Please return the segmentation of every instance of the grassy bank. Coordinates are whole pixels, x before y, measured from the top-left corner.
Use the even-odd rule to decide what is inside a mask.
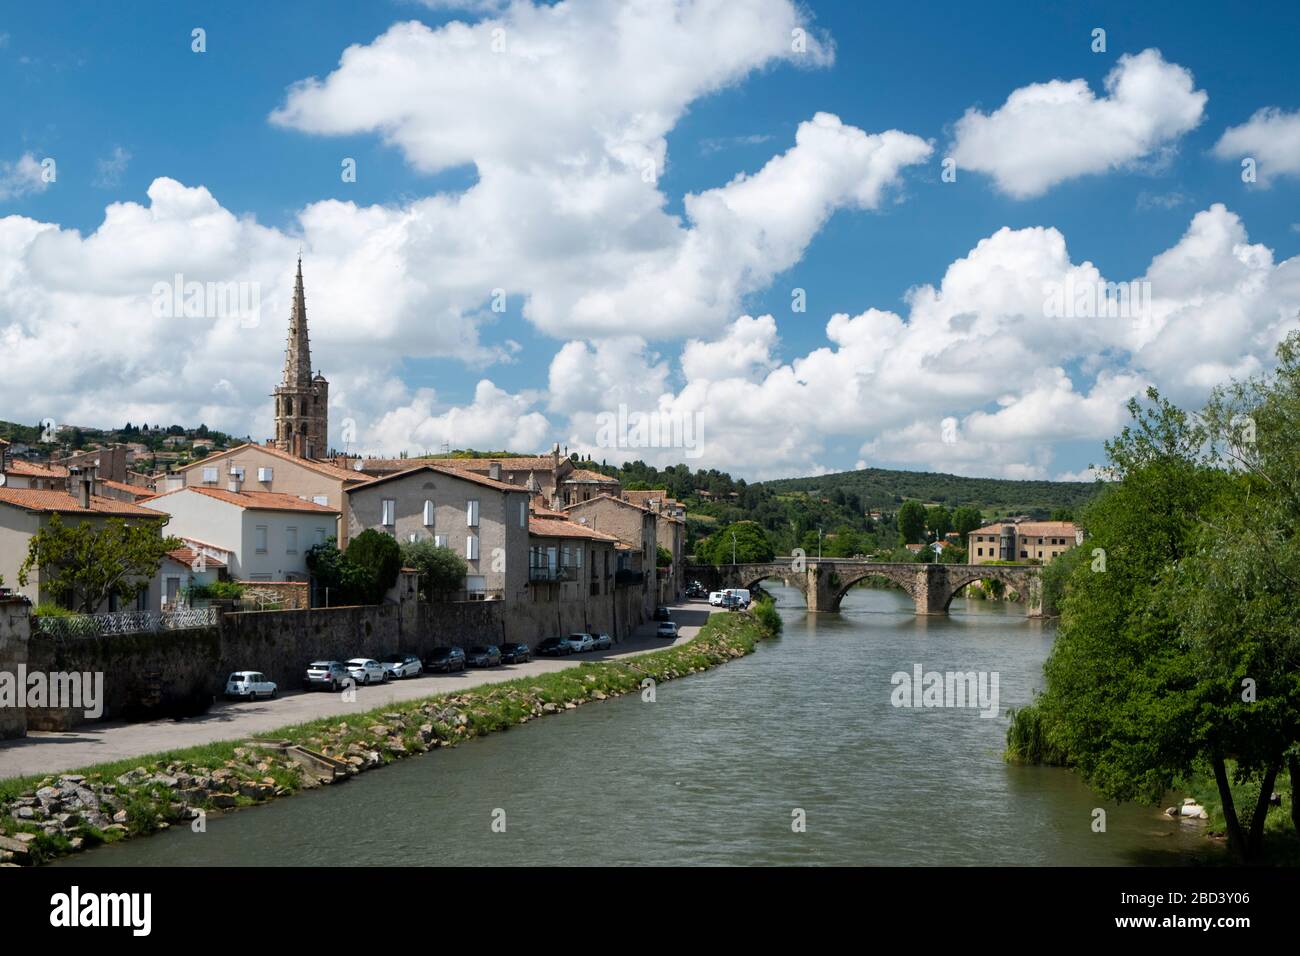
[[[634,692],[649,694],[654,685],[701,671],[752,652],[757,642],[778,632],[767,613],[731,613],[712,616],[695,638],[681,645],[619,661],[587,663],[560,671],[391,705],[339,719],[329,718],[281,729],[241,741],[226,741],[89,767],[68,773],[0,781],[0,861],[37,865],[61,855],[179,825],[201,826],[207,815],[254,804],[325,784],[320,773],[294,759],[284,746],[295,745],[338,762],[338,780],[419,753],[423,753],[589,703]]]

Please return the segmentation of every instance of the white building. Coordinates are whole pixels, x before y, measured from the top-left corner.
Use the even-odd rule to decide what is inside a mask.
[[[191,486],[146,499],[139,505],[172,515],[166,533],[226,553],[230,578],[243,581],[305,581],[309,577],[305,561],[307,550],[335,535],[339,509],[281,493],[221,489]]]

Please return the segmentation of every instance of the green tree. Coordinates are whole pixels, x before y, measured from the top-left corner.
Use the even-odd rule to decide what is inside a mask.
[[[403,543],[400,548],[401,564],[420,571],[420,591],[427,600],[437,600],[458,591],[463,587],[469,568],[467,563],[453,549],[436,546],[432,540],[422,539],[415,542]]]
[[[1130,402],[1134,423],[1106,447],[1113,479],[1082,516],[1093,549],[1100,548],[1105,564],[1076,558],[1068,576],[1056,643],[1045,668],[1047,689],[1036,705],[1051,748],[1067,754],[1091,786],[1104,798],[1153,802],[1178,781],[1208,766],[1217,782],[1232,849],[1243,860],[1259,856],[1268,798],[1288,740],[1294,739],[1296,683],[1272,657],[1284,639],[1275,626],[1262,636],[1242,629],[1244,613],[1252,624],[1268,621],[1268,600],[1254,606],[1230,585],[1231,574],[1246,572],[1245,562],[1270,559],[1219,553],[1227,514],[1245,501],[1238,477],[1201,459],[1212,431],[1149,390],[1150,406]],[[1258,785],[1249,805],[1238,812],[1231,783]],[[1242,700],[1241,679],[1254,678],[1260,688],[1258,701]]]
[[[373,529],[366,529],[350,541],[346,553],[347,563],[355,569],[358,597],[364,604],[381,604],[388,590],[395,584],[402,565],[400,547],[392,536]]]
[[[751,521],[741,521],[722,528],[707,539],[702,555],[706,562],[716,564],[731,564],[733,559],[733,534],[734,538],[734,555],[736,563],[755,563],[771,561],[775,555],[774,548],[762,527]]]
[[[953,515],[945,506],[937,505],[926,510],[926,526],[936,539],[941,539],[948,533],[953,530]]]
[[[42,590],[56,602],[91,615],[113,597],[125,602],[134,599],[156,575],[167,552],[183,546],[179,539],[162,536],[163,520],[136,519],[129,523],[120,518],[111,518],[98,525],[83,520],[74,526],[66,526],[56,513],[29,541],[28,553],[18,572],[19,585],[27,586],[32,569],[39,571]]]
[[[1067,507],[1058,507],[1052,511],[1050,520],[1055,521],[1065,521],[1074,522],[1074,509]]]
[[[979,509],[969,506],[963,506],[956,509],[953,515],[953,529],[959,533],[963,544],[965,544],[969,534],[982,526],[982,517]]]
[[[901,541],[905,544],[912,543],[917,543],[923,540],[925,536],[926,520],[927,515],[924,506],[916,501],[910,500],[903,503],[898,512],[898,524]]]

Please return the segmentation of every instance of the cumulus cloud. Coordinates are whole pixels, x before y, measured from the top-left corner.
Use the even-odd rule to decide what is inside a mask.
[[[1097,97],[1083,79],[1040,82],[1013,91],[1003,105],[988,115],[972,107],[956,124],[952,154],[958,167],[989,174],[1002,192],[1019,199],[1036,197],[1065,180],[1129,165],[1164,150],[1201,122],[1208,95],[1195,89],[1192,74],[1185,68],[1165,61],[1158,50],[1148,49],[1137,55],[1123,55],[1104,80],[1105,96]]]
[[[1260,109],[1244,124],[1227,129],[1213,148],[1215,155],[1222,159],[1239,160],[1250,157],[1256,161],[1257,183],[1267,188],[1276,177],[1300,175],[1300,110],[1288,113],[1274,107]]]

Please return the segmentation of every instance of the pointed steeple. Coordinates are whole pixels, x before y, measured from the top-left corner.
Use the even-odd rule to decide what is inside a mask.
[[[312,378],[310,349],[302,270],[301,254],[298,261],[288,334],[283,384],[287,386],[310,386]]]

